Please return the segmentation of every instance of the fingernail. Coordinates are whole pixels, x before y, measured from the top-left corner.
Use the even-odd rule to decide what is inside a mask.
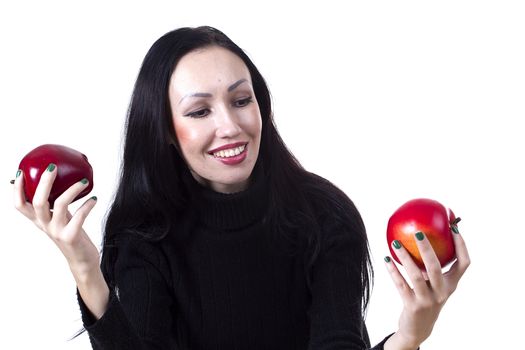
[[[97,199],[97,197],[96,196],[92,196],[91,199],[96,201]]]
[[[456,217],[452,223],[450,224],[455,225],[456,225],[461,221],[461,217]]]
[[[10,180],[10,184],[14,184],[15,182],[15,180]]]
[[[415,235],[415,237],[418,239],[416,240],[422,241],[424,238],[424,234],[421,232],[417,232]]]
[[[398,240],[394,240],[393,243],[394,248],[399,249],[401,248],[401,244]]]
[[[451,227],[452,231],[456,234],[459,234],[459,231],[456,225],[451,225]]]
[[[17,173],[16,174],[16,178],[18,178],[21,174],[22,173],[21,169],[18,169]]]
[[[52,172],[56,167],[56,165],[52,163],[50,163],[47,168],[47,171]]]
[[[87,178],[83,178],[80,182],[85,185],[86,184],[88,183],[88,179]]]
[[[386,263],[390,263],[391,262],[391,258],[389,256],[385,256],[384,260]]]

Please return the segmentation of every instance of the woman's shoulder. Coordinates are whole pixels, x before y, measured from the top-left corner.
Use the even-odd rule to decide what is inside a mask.
[[[301,185],[311,207],[317,221],[324,235],[341,234],[351,232],[358,233],[358,236],[362,236],[366,230],[360,214],[355,204],[345,192],[331,181],[319,175],[310,172],[308,177]]]
[[[332,216],[336,217],[345,213],[349,210],[357,210],[353,202],[350,198],[342,189],[326,178],[314,173],[308,173],[301,185],[301,189],[313,207],[319,215],[326,216]]]

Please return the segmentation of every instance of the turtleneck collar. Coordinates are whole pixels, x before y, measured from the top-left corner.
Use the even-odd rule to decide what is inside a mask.
[[[261,165],[257,162],[252,172],[252,177],[248,188],[242,191],[228,194],[217,192],[198,183],[187,169],[183,174],[183,180],[188,188],[191,195],[192,209],[198,221],[208,227],[225,230],[233,230],[242,228],[247,226],[263,217],[267,211],[268,197],[268,187]]]

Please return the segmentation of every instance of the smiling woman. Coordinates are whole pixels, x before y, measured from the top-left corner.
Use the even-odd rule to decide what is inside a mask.
[[[364,317],[369,300],[373,272],[364,223],[352,201],[331,182],[304,169],[287,148],[274,125],[269,91],[263,78],[248,56],[222,32],[210,27],[174,29],[156,41],[146,55],[136,82],[127,119],[122,171],[116,195],[108,214],[104,232],[102,261],[99,267],[99,253],[81,225],[97,201],[89,200],[72,216],[67,207],[86,184],[76,184],[65,192],[51,215],[47,196],[58,171],[52,167],[42,175],[37,191],[40,199],[31,204],[24,202],[22,171],[15,181],[15,205],[56,243],[66,258],[77,284],[83,322],[94,349],[355,349],[371,348]],[[469,257],[460,233],[453,235],[457,259],[447,276],[441,273],[439,262],[425,236],[419,236],[416,243],[429,272],[427,281],[401,244],[395,244],[396,254],[406,268],[413,290],[390,259],[385,259],[387,267],[400,293],[404,306],[397,331],[376,345],[373,349],[416,349],[430,334],[441,309],[469,264]]]
[[[187,54],[179,61],[171,77],[169,88],[169,96],[175,135],[173,141],[182,155],[192,174],[198,182],[218,192],[231,193],[243,190],[248,187],[249,179],[258,157],[262,124],[260,112],[247,67],[239,57],[228,50],[217,46],[210,46]]]

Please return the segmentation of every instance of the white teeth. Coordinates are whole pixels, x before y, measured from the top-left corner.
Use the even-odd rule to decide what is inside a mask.
[[[235,156],[243,152],[245,148],[245,146],[244,145],[235,148],[226,150],[222,150],[213,154],[216,157],[226,158],[230,157]]]

